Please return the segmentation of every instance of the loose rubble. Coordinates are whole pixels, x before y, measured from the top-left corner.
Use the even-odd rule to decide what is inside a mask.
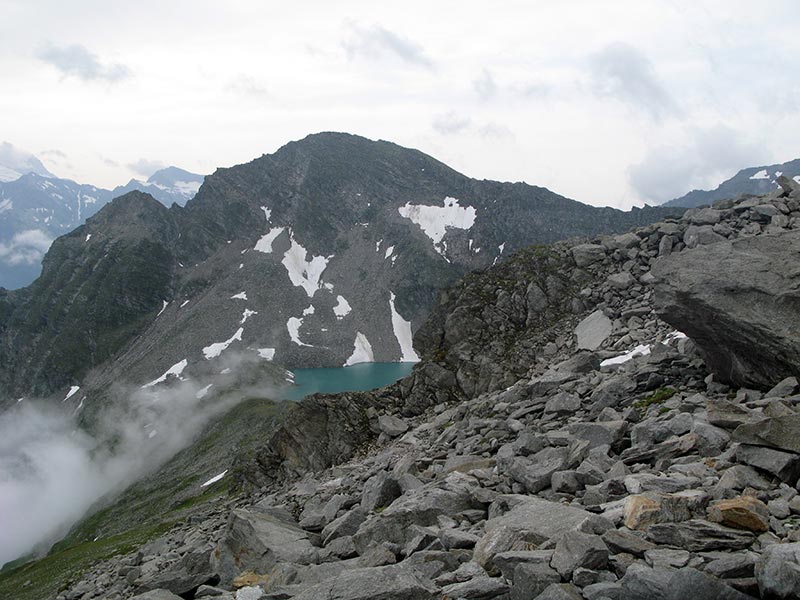
[[[58,600],[206,598],[233,599],[424,600],[428,599],[531,600],[571,599],[800,598],[800,419],[796,361],[770,379],[763,368],[755,380],[712,372],[742,349],[716,346],[711,354],[708,344],[756,336],[734,313],[715,321],[728,304],[709,300],[700,313],[682,305],[680,267],[741,247],[770,247],[773,253],[800,228],[800,192],[794,182],[784,182],[772,196],[719,202],[713,208],[689,209],[683,219],[654,224],[620,236],[554,245],[549,251],[565,268],[545,280],[513,280],[521,294],[499,292],[470,307],[449,304],[438,315],[442,328],[421,336],[431,350],[409,378],[380,393],[313,397],[303,401],[252,464],[240,466],[240,482],[250,495],[196,523],[186,523],[135,553],[99,564]],[[688,338],[657,315],[657,305],[669,321],[679,312],[687,333],[725,328],[724,336]],[[798,337],[760,327],[760,343],[797,347]],[[491,340],[515,340],[504,348],[474,341],[488,322],[497,327]],[[518,256],[474,279],[481,282],[527,258]],[[622,361],[604,362],[640,346],[649,348]],[[747,360],[756,364],[765,355],[750,353]],[[746,285],[747,269],[741,268],[739,284]]]

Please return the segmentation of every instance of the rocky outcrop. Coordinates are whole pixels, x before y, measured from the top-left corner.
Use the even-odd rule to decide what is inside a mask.
[[[691,337],[700,349],[709,368],[721,381],[738,386],[768,389],[784,377],[800,375],[800,273],[797,269],[797,257],[800,253],[800,232],[793,231],[730,241],[704,246],[659,260],[652,270],[656,278],[656,305],[660,317]]]

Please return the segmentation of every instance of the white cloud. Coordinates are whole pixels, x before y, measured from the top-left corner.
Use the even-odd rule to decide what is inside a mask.
[[[49,248],[53,240],[44,232],[40,230],[26,230],[17,233],[8,241],[0,241],[0,262],[13,266],[24,265],[32,265],[39,264],[42,258]]]
[[[650,60],[640,51],[632,45],[621,42],[611,43],[590,57],[589,66],[594,89],[600,96],[611,96],[647,113],[657,120],[669,115],[677,115],[681,112],[677,103],[660,81]]]
[[[712,189],[742,168],[769,162],[769,157],[764,148],[748,141],[746,135],[727,126],[719,124],[711,128],[692,131],[675,143],[668,146],[658,146],[649,150],[642,161],[630,167],[629,172],[630,184],[640,198],[658,203],[664,202],[683,195],[693,189]]]
[[[379,25],[364,28],[354,23],[350,28],[350,37],[341,43],[350,58],[363,57],[371,59],[382,58],[389,56],[397,58],[407,63],[428,68],[433,67],[433,63],[420,45],[401,35]]]
[[[167,166],[163,161],[140,158],[137,160],[127,165],[130,170],[145,177],[149,177],[157,171],[166,167]]]
[[[53,66],[65,76],[73,76],[85,81],[103,80],[109,82],[115,82],[130,76],[131,72],[128,67],[120,63],[103,64],[97,56],[82,45],[75,44],[67,46],[57,46],[49,44],[37,53],[37,58]]]
[[[460,133],[467,129],[471,123],[471,117],[460,115],[454,111],[449,112],[436,116],[432,123],[432,127],[438,132],[444,135],[450,135]]]

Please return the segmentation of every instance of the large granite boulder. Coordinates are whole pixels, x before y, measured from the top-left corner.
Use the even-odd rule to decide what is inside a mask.
[[[657,259],[653,267],[656,309],[661,318],[689,336],[703,355],[709,368],[719,380],[739,386],[768,389],[783,378],[800,374],[800,271],[797,260],[800,253],[800,230],[785,233],[738,239],[701,247]]]

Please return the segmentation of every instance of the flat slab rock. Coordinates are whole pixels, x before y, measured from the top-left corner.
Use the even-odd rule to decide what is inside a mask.
[[[391,566],[349,570],[343,572],[338,576],[313,586],[294,596],[294,600],[440,600],[439,588],[429,580],[398,566]]]

